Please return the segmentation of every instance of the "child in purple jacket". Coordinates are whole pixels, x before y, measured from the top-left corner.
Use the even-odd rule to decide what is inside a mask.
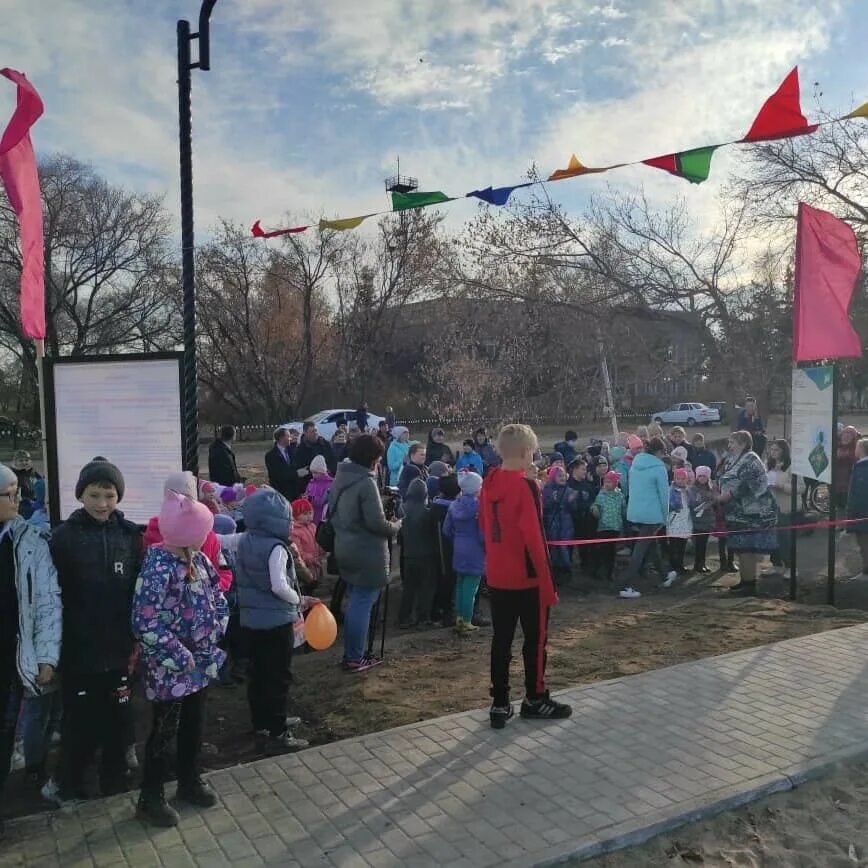
[[[311,478],[305,491],[305,497],[312,503],[314,514],[313,519],[314,525],[318,526],[321,521],[331,488],[334,482],[333,477],[329,474],[325,459],[318,455],[313,460],[310,465]]]
[[[474,602],[485,568],[483,536],[479,524],[479,497],[483,480],[479,474],[465,471],[459,474],[458,483],[462,493],[450,506],[443,527],[443,535],[453,541],[453,566],[457,575],[455,632],[464,633],[476,629],[472,624]]]

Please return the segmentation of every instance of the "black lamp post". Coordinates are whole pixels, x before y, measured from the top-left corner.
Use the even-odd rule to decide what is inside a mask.
[[[184,431],[184,467],[198,476],[198,385],[196,351],[196,297],[195,280],[192,157],[191,73],[195,67],[204,71],[210,70],[210,42],[209,21],[216,0],[203,0],[200,11],[198,33],[191,33],[188,20],[179,20],[177,24],[178,59],[179,131],[181,225],[184,360],[183,365]],[[199,43],[199,61],[191,63],[191,43],[195,38]]]

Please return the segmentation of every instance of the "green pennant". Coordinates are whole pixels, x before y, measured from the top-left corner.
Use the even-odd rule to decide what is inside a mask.
[[[392,205],[393,211],[400,211],[433,205],[451,201],[453,197],[450,197],[439,191],[434,191],[430,192],[416,192],[406,193],[392,192]]]
[[[677,153],[676,158],[678,174],[692,183],[700,183],[708,179],[710,174],[711,160],[717,146],[709,146]]]

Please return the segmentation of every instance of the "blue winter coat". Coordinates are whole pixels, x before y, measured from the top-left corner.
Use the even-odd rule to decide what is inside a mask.
[[[502,462],[500,457],[490,442],[487,440],[483,445],[477,445],[477,451],[481,459],[486,473],[492,467],[496,467],[500,466]]]
[[[455,467],[456,473],[460,473],[463,469],[473,471],[483,477],[485,471],[482,459],[478,453],[474,451],[468,454],[461,453],[456,462]]]
[[[566,485],[559,485],[550,481],[543,489],[543,517],[546,540],[551,541],[562,541],[576,538],[574,521],[573,517],[574,513],[576,494]],[[550,547],[550,553],[553,566],[558,567],[568,567],[571,561],[569,548],[562,546]]]
[[[393,487],[397,487],[399,483],[399,479],[411,445],[409,442],[403,443],[394,439],[387,450],[387,464],[389,472],[389,484]]]
[[[453,541],[453,556],[452,563],[455,573],[476,576],[483,576],[485,569],[485,563],[483,535],[479,525],[479,499],[471,495],[462,495],[451,503],[443,526],[443,535]]]
[[[566,467],[577,457],[577,451],[568,441],[562,441],[554,445],[554,451],[559,453],[563,456]]]
[[[629,496],[627,516],[629,522],[636,524],[666,525],[669,511],[669,485],[666,467],[659,458],[649,453],[640,453],[633,461],[629,475]]]
[[[866,519],[866,521],[847,526],[848,533],[868,533],[868,458],[863,458],[856,462],[851,473],[847,505],[847,519]]]

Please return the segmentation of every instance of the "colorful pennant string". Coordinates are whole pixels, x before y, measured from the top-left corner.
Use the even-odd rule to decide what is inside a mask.
[[[573,153],[566,168],[555,170],[546,180],[550,182],[606,172],[617,168],[642,164],[657,168],[696,184],[709,179],[712,157],[718,148],[743,143],[754,143],[798,136],[815,132],[823,124],[809,124],[801,109],[798,70],[797,66],[786,77],[778,88],[764,103],[743,139],[681,151],[639,161],[619,163],[601,167],[586,167]],[[321,219],[316,226],[320,230],[344,231],[357,228],[367,218],[455,201],[457,197],[452,197],[441,191],[391,192],[392,208],[357,217],[332,220]],[[510,186],[492,187],[470,191],[463,198],[474,197],[494,206],[505,206],[515,190],[543,183],[535,181]],[[252,235],[258,238],[272,238],[306,231],[311,226],[302,226],[266,231],[261,228],[259,220],[252,226]],[[868,101],[842,117],[823,123],[829,123],[858,118],[868,118]]]

